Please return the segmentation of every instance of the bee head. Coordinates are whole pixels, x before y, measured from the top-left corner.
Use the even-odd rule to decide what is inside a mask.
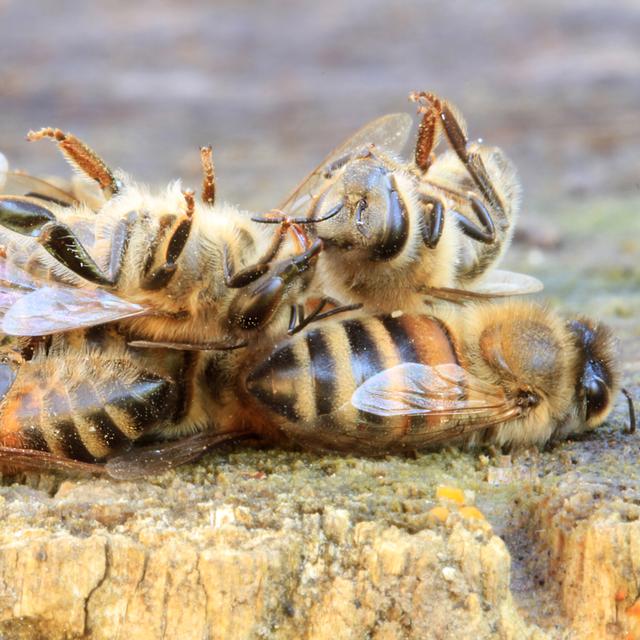
[[[594,428],[602,424],[611,411],[614,393],[618,390],[619,370],[617,363],[617,345],[609,328],[586,318],[578,318],[568,322],[568,329],[575,342],[578,353],[578,376],[576,390],[576,396],[583,413],[584,419],[588,428]]]
[[[362,250],[365,258],[375,261],[386,261],[392,259],[401,252],[407,241],[409,224],[407,218],[406,206],[398,192],[395,177],[378,161],[370,157],[352,160],[344,167],[342,175],[330,193],[325,208],[333,206],[335,199],[340,198],[344,208],[340,214],[317,225],[317,234],[329,248],[333,246],[343,250]],[[325,213],[324,209],[319,212],[320,217]]]

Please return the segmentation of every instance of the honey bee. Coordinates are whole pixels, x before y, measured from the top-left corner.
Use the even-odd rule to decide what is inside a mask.
[[[100,473],[106,470],[114,477],[130,478],[162,471],[197,457],[207,448],[228,438],[228,434],[212,430],[211,406],[217,406],[214,399],[225,390],[216,388],[216,383],[224,379],[224,360],[233,352],[213,351],[205,353],[182,350],[150,348],[138,349],[130,347],[114,325],[104,325],[90,329],[56,334],[38,339],[13,339],[0,348],[0,467],[6,470],[61,470]],[[151,453],[139,443],[160,440]],[[109,467],[99,464],[108,458]],[[236,428],[233,437],[241,435]]]
[[[64,189],[25,174],[3,172],[8,181],[0,198],[0,306],[4,312],[0,328],[5,335],[40,336],[117,321],[133,340],[189,349],[230,349],[246,345],[259,330],[279,334],[287,321],[289,300],[300,298],[321,248],[321,240],[310,241],[298,223],[287,220],[274,232],[252,221],[249,214],[226,204],[215,204],[216,186],[211,147],[202,148],[203,185],[200,203],[176,182],[156,196],[121,173],[114,173],[94,151],[74,136],[49,127],[28,135],[29,140],[52,138],[75,170],[97,183],[101,193]]]
[[[607,327],[581,316],[565,322],[549,309],[530,303],[513,301],[505,303],[487,302],[452,308],[439,307],[434,315],[414,314],[358,315],[321,323],[281,342],[243,375],[239,395],[246,397],[246,406],[256,402],[264,409],[262,430],[272,434],[274,426],[292,440],[312,448],[344,450],[370,454],[429,448],[443,443],[477,445],[488,443],[512,446],[537,445],[596,428],[606,419],[619,386],[619,369],[613,337]],[[628,392],[631,426],[635,425],[632,403]]]
[[[528,275],[491,271],[509,245],[520,205],[521,191],[515,168],[501,149],[468,140],[465,122],[455,107],[431,93],[414,93],[409,97],[418,104],[422,116],[411,160],[401,157],[412,127],[412,117],[403,113],[386,115],[366,125],[328,155],[276,210],[285,216],[303,216],[315,223],[309,229],[325,243],[315,272],[318,290],[324,295],[347,303],[359,303],[374,312],[390,312],[396,309],[422,311],[425,295],[456,300],[527,293],[541,290],[541,283]],[[443,134],[451,148],[436,155],[434,151]],[[279,223],[282,215],[274,214],[270,219]]]
[[[73,336],[56,336],[46,352],[41,347],[29,361],[5,355],[1,369],[3,399],[0,403],[0,463],[38,468],[80,469],[106,473],[119,478],[132,478],[161,471],[199,456],[204,450],[230,438],[252,435],[276,444],[295,443],[313,449],[338,450],[375,455],[432,448],[442,444],[479,446],[488,443],[511,446],[537,445],[596,428],[606,419],[619,386],[619,369],[614,341],[608,328],[581,316],[565,321],[546,308],[528,302],[484,303],[457,307],[438,306],[437,314],[404,314],[368,315],[361,312],[319,322],[271,346],[265,343],[255,350],[197,352],[138,350],[117,342],[93,348],[84,336],[78,344],[69,343]],[[130,446],[149,437],[178,439],[139,448]],[[636,425],[632,402],[628,394],[631,428]]]

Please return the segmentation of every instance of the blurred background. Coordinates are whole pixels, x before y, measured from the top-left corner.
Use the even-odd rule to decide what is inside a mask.
[[[640,8],[638,0],[598,1],[516,0],[427,2],[367,0],[309,2],[241,0],[156,0],[82,2],[75,0],[0,0],[0,147],[14,167],[45,174],[68,171],[52,144],[25,142],[26,131],[49,124],[75,132],[103,155],[108,163],[157,186],[180,176],[188,187],[200,185],[198,146],[213,144],[221,197],[249,208],[270,209],[339,142],[369,120],[387,112],[414,111],[406,96],[413,89],[432,90],[452,100],[467,118],[471,136],[503,147],[520,169],[525,198],[515,247],[507,256],[507,265],[544,277],[549,297],[607,319],[638,337],[640,304]]]
[[[51,124],[86,138],[113,166],[119,166],[143,180],[159,184],[176,177],[198,184],[198,146],[213,143],[222,196],[250,207],[270,207],[340,140],[370,119],[387,112],[412,109],[405,98],[411,89],[432,90],[452,100],[466,115],[471,135],[502,146],[520,167],[528,208],[547,213],[557,199],[640,193],[640,2],[633,0],[615,2],[528,0],[422,2],[351,1],[323,0],[315,3],[232,0],[211,3],[205,0],[155,1],[0,0],[0,147],[14,165],[36,172],[60,172],[65,167],[49,145],[29,145],[23,140],[27,130]]]

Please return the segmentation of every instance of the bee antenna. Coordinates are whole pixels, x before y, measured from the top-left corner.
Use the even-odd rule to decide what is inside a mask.
[[[631,434],[635,433],[636,429],[636,417],[633,399],[629,391],[623,388],[621,391],[626,397],[628,402],[629,420],[629,425],[627,433]]]
[[[327,213],[320,217],[316,218],[306,218],[308,217],[292,218],[288,217],[285,213],[278,209],[273,209],[266,213],[264,217],[252,217],[251,220],[259,223],[276,224],[280,224],[285,221],[291,224],[297,224],[301,225],[310,224],[314,224],[325,221],[337,215],[344,207],[344,201],[341,201]]]

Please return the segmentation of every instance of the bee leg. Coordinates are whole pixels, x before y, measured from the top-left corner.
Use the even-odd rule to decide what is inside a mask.
[[[223,248],[223,263],[224,279],[225,283],[228,288],[242,288],[257,280],[267,272],[281,247],[286,234],[291,224],[287,219],[283,219],[279,224],[278,229],[270,245],[267,249],[264,255],[253,264],[246,267],[233,274],[233,259],[229,247],[225,244]]]
[[[62,132],[60,129],[48,127],[35,131],[30,131],[27,136],[28,141],[34,141],[46,138],[51,138],[56,142],[61,152],[73,167],[98,183],[104,195],[108,199],[119,192],[122,185],[115,177],[112,171],[105,163],[93,150],[74,135]]]
[[[18,233],[36,239],[38,243],[60,263],[78,275],[96,284],[109,286],[115,284],[99,267],[70,228],[57,220],[53,212],[30,198],[14,196],[0,196],[0,225]]]
[[[137,218],[137,213],[134,210],[125,217],[119,220],[115,226],[112,235],[109,264],[109,276],[112,282],[118,282],[122,268],[123,260],[131,234],[131,230]]]
[[[144,290],[156,290],[160,289],[166,285],[174,275],[177,268],[177,262],[185,246],[190,234],[195,206],[194,195],[192,191],[184,191],[183,193],[187,206],[184,218],[178,224],[172,234],[168,242],[165,254],[165,262],[157,268],[146,274],[140,285]]]
[[[304,305],[300,304],[291,305],[290,312],[290,319],[287,331],[288,335],[292,335],[298,330],[297,327],[299,327],[304,320],[305,316]]]
[[[271,319],[280,306],[283,298],[292,281],[310,268],[312,263],[322,248],[322,241],[318,239],[303,253],[281,261],[273,266],[271,272],[245,288],[232,302],[229,312],[229,322],[239,328],[245,330],[251,330],[262,326]]]
[[[485,244],[493,244],[496,240],[496,229],[493,220],[482,201],[474,195],[470,193],[469,199],[472,209],[478,218],[480,225],[477,225],[464,215],[454,210],[449,213],[456,218],[458,225],[465,235],[472,239]]]
[[[333,316],[342,313],[359,309],[363,306],[361,303],[356,303],[348,305],[340,305],[324,312],[322,311],[326,305],[333,302],[330,298],[322,298],[316,308],[307,316],[302,315],[297,325],[292,328],[291,323],[287,335],[293,335],[299,332],[313,322],[316,322]]]
[[[439,199],[432,196],[425,195],[421,195],[420,199],[423,204],[424,222],[422,229],[422,235],[424,244],[431,249],[435,248],[440,240],[443,231],[444,221],[444,208],[443,204]],[[427,209],[429,205],[431,205],[429,212]]]
[[[215,172],[212,156],[212,146],[204,146],[200,148],[201,162],[203,173],[203,183],[201,196],[201,200],[205,203],[212,206],[215,204],[216,187]]]
[[[503,212],[504,206],[496,192],[480,155],[476,152],[468,150],[468,138],[461,123],[451,107],[447,103],[431,93],[415,92],[410,95],[410,99],[421,104],[421,109],[426,110],[423,120],[428,116],[430,122],[435,117],[442,128],[449,143],[453,149],[480,191],[481,195],[489,202],[491,206]],[[433,116],[428,113],[433,112]]]
[[[414,155],[415,164],[423,174],[427,172],[432,163],[434,158],[433,151],[437,143],[440,131],[439,122],[436,110],[431,108],[426,110],[421,121],[419,126]]]

